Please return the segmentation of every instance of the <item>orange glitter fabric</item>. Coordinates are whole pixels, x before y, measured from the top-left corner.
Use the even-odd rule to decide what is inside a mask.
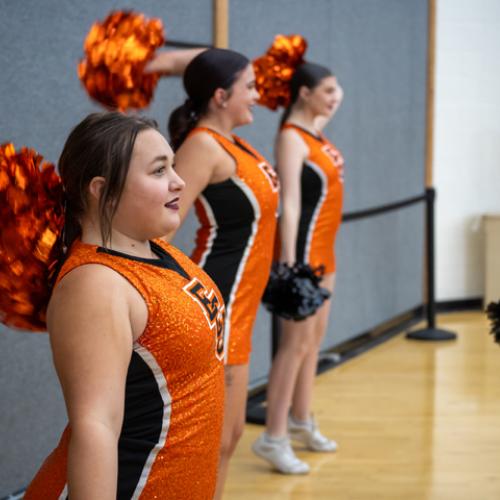
[[[276,35],[273,43],[264,55],[254,60],[253,65],[256,77],[256,87],[261,96],[258,103],[272,110],[276,110],[280,106],[287,107],[290,100],[290,93],[289,84],[296,67],[302,63],[304,54],[307,48],[307,41],[300,35],[288,35]]]
[[[183,499],[212,500],[215,490],[224,405],[223,330],[225,308],[218,289],[210,278],[184,254],[171,245],[155,239],[154,243],[171,259],[138,259],[118,252],[108,253],[97,247],[77,241],[71,248],[70,254],[59,275],[58,282],[74,268],[87,264],[100,264],[115,270],[130,282],[143,297],[148,309],[148,320],[145,330],[133,345],[133,351],[126,382],[124,419],[118,447],[118,486],[117,499],[136,498],[143,500],[174,500]],[[67,426],[57,447],[47,458],[25,493],[25,500],[57,500],[66,488],[68,447],[72,430]]]
[[[96,22],[91,28],[84,43],[85,58],[78,64],[78,75],[83,85],[91,97],[108,108],[122,110],[133,108],[139,109],[148,106],[152,98],[160,75],[154,73],[148,74],[143,72],[146,63],[151,60],[156,49],[164,44],[163,26],[161,20],[157,19],[147,20],[143,14],[126,11],[112,11],[102,23]]]
[[[0,218],[2,226],[0,240],[0,321],[9,326],[36,331],[44,330],[46,309],[50,293],[48,283],[52,270],[60,257],[62,249],[55,245],[63,226],[63,190],[60,178],[56,173],[53,165],[43,161],[43,157],[33,150],[24,147],[17,153],[12,143],[0,145]]]
[[[286,123],[282,129],[292,129],[298,133],[308,147],[309,153],[304,166],[313,164],[319,173],[323,183],[321,201],[318,206],[316,216],[312,218],[310,225],[307,229],[307,239],[309,243],[304,256],[304,261],[314,268],[324,265],[324,273],[329,274],[335,272],[336,266],[334,247],[337,233],[341,223],[343,200],[343,180],[344,160],[340,151],[321,134],[317,138],[298,126]]]
[[[191,258],[208,272],[212,272],[211,277],[218,284],[224,296],[224,288],[228,281],[232,283],[226,299],[227,310],[225,327],[226,365],[248,364],[251,350],[252,331],[263,292],[268,280],[272,263],[279,194],[279,184],[277,174],[265,158],[241,138],[233,136],[234,142],[208,128],[196,127],[190,134],[209,133],[236,162],[236,173],[229,180],[229,185],[225,183],[208,185],[195,202],[196,214],[200,223],[196,238],[196,245]],[[228,269],[235,259],[239,263],[235,277]],[[251,216],[253,220],[248,220],[244,206],[250,203],[252,209]],[[246,226],[252,232],[248,239],[242,238],[242,230]],[[222,190],[219,198],[213,198],[209,193],[214,190]],[[233,189],[238,190],[243,198],[234,197]]]

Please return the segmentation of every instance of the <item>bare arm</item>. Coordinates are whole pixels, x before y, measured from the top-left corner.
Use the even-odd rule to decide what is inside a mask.
[[[185,181],[186,185],[182,193],[180,203],[179,212],[181,223],[183,222],[196,199],[205,188],[212,182],[219,182],[230,176],[236,167],[232,166],[231,160],[213,138],[207,134],[203,133],[197,133],[185,141],[176,153],[175,158],[175,169],[179,176]],[[176,232],[172,232],[165,237],[166,241],[171,241]]]
[[[116,500],[118,463],[118,442],[123,420],[125,384],[127,371],[131,356],[133,340],[128,299],[125,291],[130,285],[120,276],[109,268],[97,265],[87,265],[74,270],[66,276],[56,288],[49,307],[48,324],[55,366],[62,386],[68,414],[71,433],[68,454],[68,477],[69,495],[72,500]]]
[[[156,52],[152,60],[146,65],[145,72],[158,72],[167,75],[182,75],[186,67],[192,59],[202,52],[206,50],[205,48],[197,48],[195,49],[169,50],[160,51]]]
[[[296,262],[296,246],[301,208],[301,190],[300,186],[302,169],[303,163],[308,153],[308,149],[306,145],[297,133],[292,130],[285,130],[281,132],[277,142],[276,156],[277,162],[277,170],[280,178],[281,190],[281,214],[279,226],[281,245],[280,261],[292,264]]]

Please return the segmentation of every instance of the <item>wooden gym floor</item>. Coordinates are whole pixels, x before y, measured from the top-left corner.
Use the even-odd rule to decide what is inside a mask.
[[[250,445],[262,430],[260,426],[248,425],[231,463],[224,500],[276,499],[291,500],[500,500],[500,348],[488,333],[488,322],[481,311],[439,315],[439,326],[458,333],[458,340],[445,343],[426,343],[406,340],[403,334],[332,370],[326,372],[316,378],[314,410],[323,432],[337,440],[340,450],[334,454],[314,454],[298,449],[298,455],[312,465],[309,476],[284,476],[270,471],[266,464],[251,453]]]

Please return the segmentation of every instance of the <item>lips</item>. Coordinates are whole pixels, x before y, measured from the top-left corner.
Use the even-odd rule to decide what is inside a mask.
[[[181,198],[177,197],[165,204],[165,207],[173,210],[177,210],[179,209],[179,205],[178,203],[180,199]]]

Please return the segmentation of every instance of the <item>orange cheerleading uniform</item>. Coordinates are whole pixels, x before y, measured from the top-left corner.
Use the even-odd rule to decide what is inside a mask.
[[[325,274],[336,272],[334,246],[336,234],[341,222],[343,199],[343,170],[344,160],[338,149],[321,134],[317,136],[299,126],[291,124],[285,124],[282,128],[295,130],[306,144],[309,150],[308,156],[304,162],[301,177],[301,211],[297,236],[296,253],[296,262],[303,262],[308,264],[312,267],[324,266]]]
[[[148,317],[146,328],[134,344],[126,381],[123,424],[118,445],[118,500],[140,499],[212,499],[215,489],[224,404],[223,345],[223,331],[225,308],[218,289],[207,275],[187,257],[173,247],[161,241],[154,241],[150,246],[159,259],[144,259],[76,241],[59,275],[58,281],[76,267],[87,264],[99,264],[109,267],[127,279],[139,292],[147,305]],[[67,454],[71,428],[67,426],[58,446],[46,460],[23,497],[27,500],[50,500],[67,499]]]
[[[251,334],[258,307],[269,276],[272,259],[279,193],[278,178],[272,166],[256,151],[242,139],[234,136],[232,141],[210,129],[197,127],[190,134],[205,132],[212,136],[218,143],[236,162],[236,173],[225,181],[207,186],[195,202],[196,213],[200,223],[192,259],[207,272],[218,286],[226,304],[225,341],[225,360],[227,364],[248,364],[251,347]]]

